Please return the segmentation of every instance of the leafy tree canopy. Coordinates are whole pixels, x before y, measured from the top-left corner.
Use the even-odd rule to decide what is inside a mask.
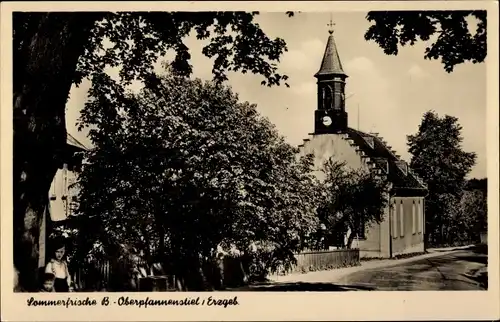
[[[486,193],[487,191],[487,178],[478,179],[474,178],[468,180],[465,188],[467,190],[480,190]]]
[[[461,133],[462,128],[457,118],[449,115],[441,117],[433,111],[425,112],[417,134],[407,136],[409,152],[412,156],[410,166],[419,176],[425,180],[431,190],[435,193],[451,193],[459,194],[465,183],[465,178],[475,164],[476,154],[472,152],[467,152],[463,151],[461,144],[463,140]]]
[[[409,152],[412,156],[410,166],[427,184],[429,193],[426,199],[426,231],[430,234],[425,237],[430,238],[436,243],[444,242],[448,228],[452,226],[454,214],[466,183],[466,177],[475,164],[476,154],[472,152],[466,152],[461,148],[462,139],[461,132],[462,128],[455,117],[447,115],[441,117],[432,111],[425,112],[417,134],[407,136]]]
[[[183,43],[183,38],[194,31],[198,39],[207,39],[209,44],[202,49],[203,53],[214,60],[212,71],[217,82],[227,79],[227,72],[233,71],[263,75],[263,85],[279,85],[288,78],[277,72],[277,64],[280,57],[287,49],[284,41],[280,38],[270,39],[253,20],[257,12],[25,12],[15,12],[13,16],[13,69],[14,169],[13,173],[14,189],[14,263],[20,276],[18,280],[24,290],[36,290],[35,272],[38,261],[37,245],[40,219],[47,203],[47,196],[51,181],[57,168],[65,156],[66,133],[65,118],[65,106],[72,84],[80,84],[85,77],[102,84],[102,72],[109,67],[119,67],[119,86],[108,79],[106,85],[111,91],[107,94],[113,96],[134,80],[147,82],[153,70],[153,63],[170,49],[177,53],[171,64],[173,71],[180,75],[189,75],[191,71],[189,48]],[[103,103],[105,109],[110,107]]]
[[[227,80],[227,71],[240,71],[244,73],[250,72],[263,75],[265,85],[278,85],[288,77],[277,73],[276,63],[287,49],[284,40],[280,38],[270,39],[253,20],[257,12],[121,12],[81,13],[15,13],[14,18],[14,50],[21,55],[13,57],[21,64],[29,47],[30,36],[44,23],[56,23],[70,18],[83,20],[91,26],[88,38],[84,40],[84,51],[79,58],[73,82],[79,84],[84,78],[103,71],[105,67],[121,67],[120,72],[121,80],[127,83],[135,79],[142,79],[148,75],[157,59],[165,54],[169,50],[173,50],[177,53],[171,64],[172,69],[181,75],[189,75],[193,69],[189,62],[191,57],[189,49],[184,43],[184,38],[194,31],[198,39],[209,39],[210,43],[202,49],[203,54],[210,58],[214,58],[213,74],[217,81]],[[109,46],[104,47],[104,39],[110,42]],[[294,15],[289,11],[288,16]]]
[[[204,82],[170,74],[158,77],[138,94],[125,93],[105,73],[94,78],[90,99],[82,113],[81,126],[91,127],[90,136],[95,148],[87,154],[87,163],[79,177],[80,191],[79,213],[88,216],[97,215],[103,229],[95,231],[102,235],[92,237],[111,245],[125,243],[144,249],[157,249],[177,258],[205,256],[213,257],[218,245],[228,250],[233,247],[248,252],[250,245],[265,245],[275,258],[287,261],[293,260],[292,254],[304,247],[305,237],[315,225],[315,211],[317,195],[314,178],[311,173],[312,160],[308,158],[296,159],[296,149],[286,143],[269,121],[258,114],[254,105],[239,102],[237,96],[228,88],[212,82]]]
[[[480,242],[480,233],[487,231],[487,196],[484,191],[478,189],[471,191],[464,191],[460,203],[460,220],[457,220],[457,226],[460,227],[460,231],[457,235],[466,240],[476,242]]]
[[[326,176],[325,180],[322,184],[323,197],[318,210],[318,217],[323,225],[323,229],[326,233],[326,241],[333,242],[350,248],[353,240],[357,236],[363,236],[366,227],[369,227],[373,223],[379,223],[383,218],[383,213],[388,201],[387,199],[388,187],[387,181],[380,178],[375,178],[373,174],[362,170],[354,170],[350,168],[343,162],[339,162],[329,158],[324,164],[323,171]],[[348,236],[348,240],[346,245],[344,245],[344,236]]]
[[[459,196],[447,193],[440,194],[432,198],[433,205],[431,208],[434,213],[438,213],[440,217],[434,218],[432,230],[434,237],[433,242],[437,245],[445,245],[452,246],[476,243],[480,243],[480,234],[487,230],[487,197],[485,192],[478,189],[472,190],[464,190]]]
[[[373,23],[365,34],[365,39],[375,41],[384,51],[388,55],[397,55],[399,51],[399,46],[413,45],[418,41],[429,41],[433,35],[437,37],[430,46],[426,48],[424,58],[429,59],[441,59],[446,72],[452,72],[456,65],[466,62],[480,63],[485,60],[487,53],[487,12],[483,10],[468,11],[454,10],[452,11],[372,11],[367,14],[367,20]],[[469,32],[469,18],[477,18],[477,25],[474,35]]]

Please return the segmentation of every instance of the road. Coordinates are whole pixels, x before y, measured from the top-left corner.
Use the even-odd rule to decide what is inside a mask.
[[[349,285],[357,287],[361,286],[375,290],[381,290],[385,291],[392,290],[404,291],[415,290],[480,290],[485,289],[486,285],[481,285],[481,276],[475,277],[473,272],[487,266],[487,256],[470,250],[460,250],[449,254],[420,260],[390,267],[365,270],[349,274],[337,282],[343,285]]]
[[[314,281],[308,280],[288,282],[279,282],[262,285],[253,286],[245,290],[252,291],[351,291],[356,290],[409,291],[413,290],[418,291],[426,290],[430,291],[443,290],[482,290],[487,289],[487,256],[484,250],[475,248],[452,251],[445,254],[426,258],[416,258],[412,261],[399,264],[395,263],[384,267],[362,269],[340,277],[335,277],[335,271],[322,271],[321,278]]]

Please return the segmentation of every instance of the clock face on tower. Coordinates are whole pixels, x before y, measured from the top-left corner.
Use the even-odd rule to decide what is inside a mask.
[[[332,123],[332,121],[330,117],[328,116],[324,116],[322,119],[322,123],[326,126],[330,126]]]

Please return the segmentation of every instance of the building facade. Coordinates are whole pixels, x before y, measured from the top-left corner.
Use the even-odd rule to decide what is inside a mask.
[[[45,267],[48,258],[47,253],[48,248],[47,243],[53,223],[64,221],[71,217],[73,212],[72,205],[77,194],[77,192],[73,185],[76,181],[76,176],[82,162],[80,152],[86,151],[86,147],[68,133],[65,153],[62,161],[52,181],[49,193],[49,200],[45,208],[42,221],[40,228],[39,243],[39,258],[38,267]]]
[[[314,75],[317,80],[317,107],[314,114],[315,122],[314,133],[310,133],[307,139],[299,146],[299,155],[313,154],[315,159],[315,174],[320,180],[324,180],[324,174],[321,169],[326,161],[331,158],[337,161],[345,162],[347,166],[353,169],[363,169],[389,181],[391,188],[387,197],[389,202],[384,212],[383,219],[380,223],[366,224],[364,236],[359,236],[355,246],[359,247],[361,257],[391,257],[407,253],[424,252],[424,245],[425,209],[424,205],[427,192],[425,184],[377,133],[366,133],[348,127],[348,117],[345,107],[345,87],[348,75],[344,72],[331,29],[319,71]]]

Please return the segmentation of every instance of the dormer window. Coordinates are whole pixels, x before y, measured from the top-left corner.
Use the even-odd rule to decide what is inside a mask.
[[[382,171],[386,174],[389,174],[389,162],[387,158],[381,157],[373,157],[374,162],[375,160],[376,167]]]
[[[404,161],[396,161],[396,163],[399,169],[403,172],[405,176],[408,174],[408,166],[406,162]]]
[[[365,136],[363,137],[367,144],[373,149],[374,149],[374,138],[370,136]]]

